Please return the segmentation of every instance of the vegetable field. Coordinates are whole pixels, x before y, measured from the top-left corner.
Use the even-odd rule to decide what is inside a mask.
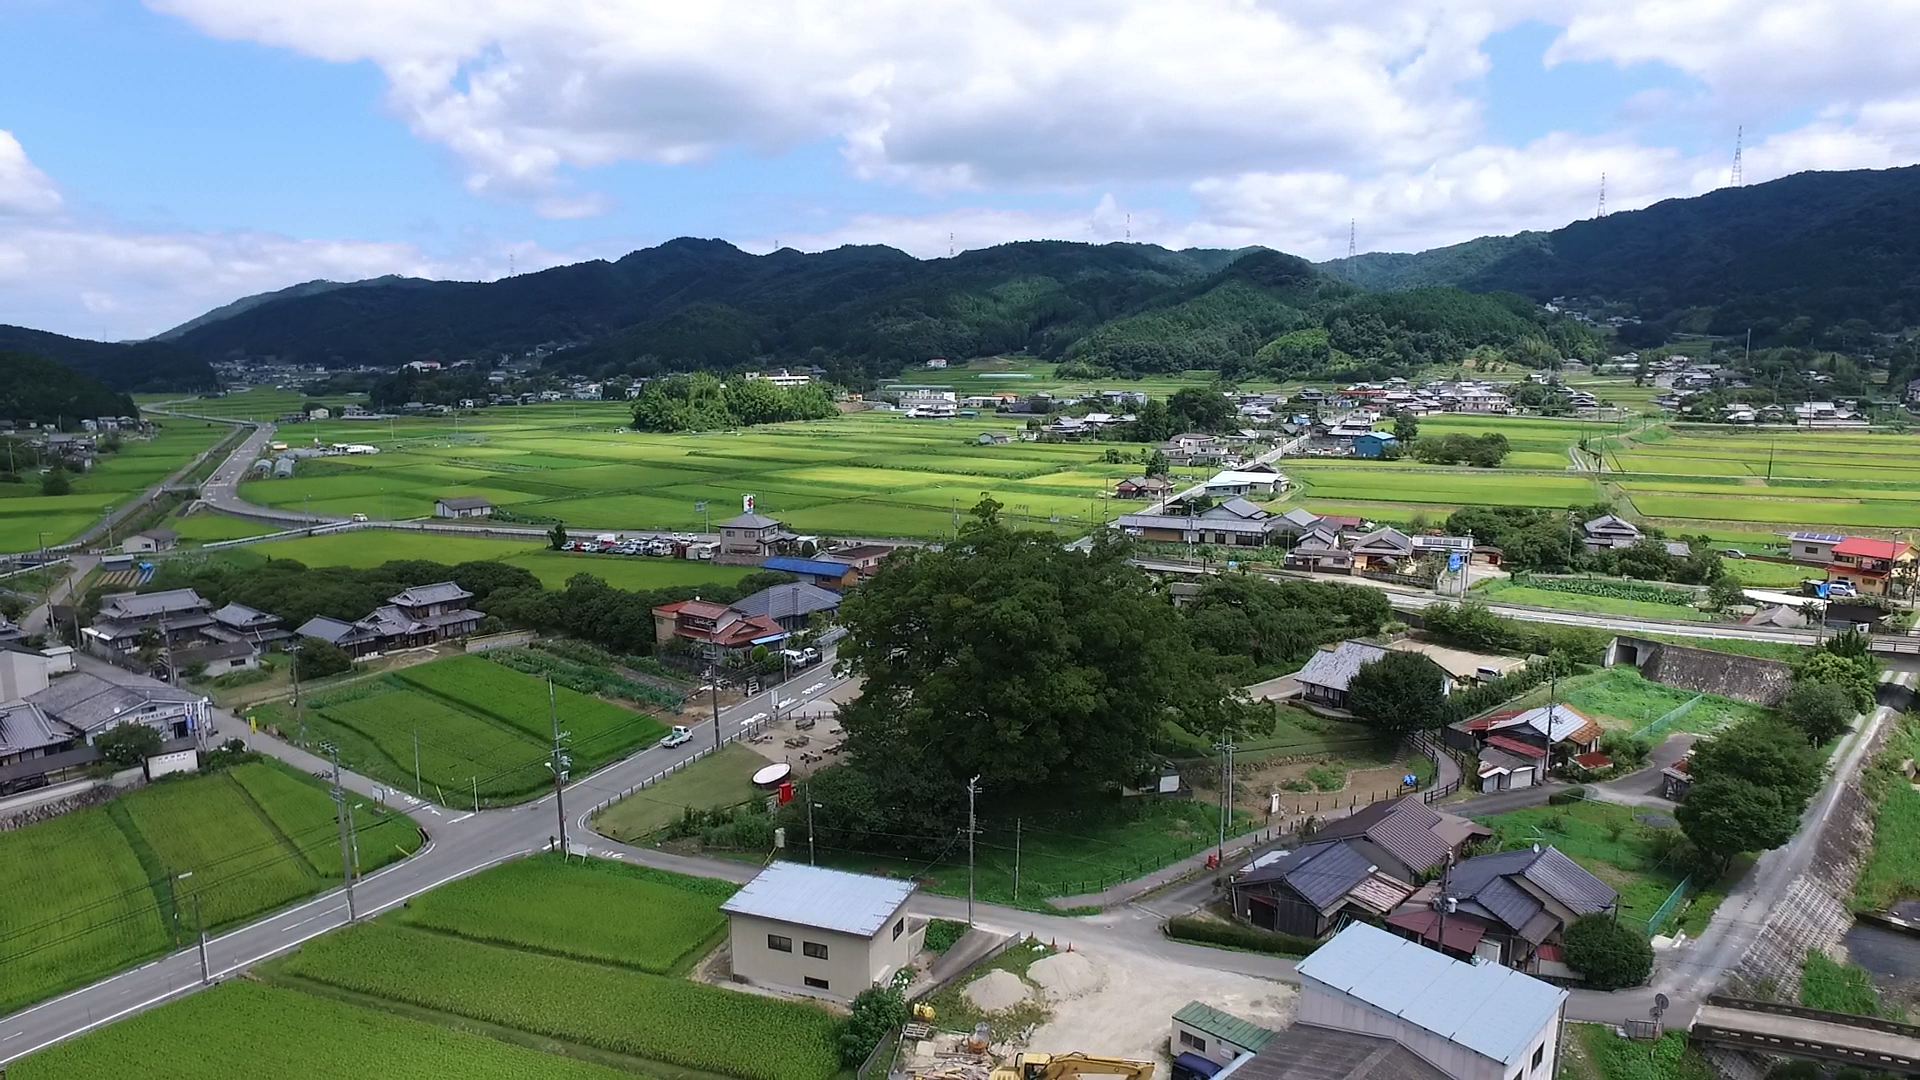
[[[144,1080],[197,1080],[217,1076],[280,1076],[314,1080],[444,1080],[615,1080],[632,1074],[314,995],[241,981],[229,983],[113,1025],[10,1065],[9,1076],[18,1080],[95,1080],[102,1077],[140,1077]]]
[[[736,890],[731,883],[693,878],[611,862],[563,863],[547,856],[507,864],[486,874],[458,882],[414,900],[397,917],[407,925],[478,941],[630,967],[665,975],[722,931],[726,922],[718,907]],[[644,917],[581,918],[584,913],[644,913]]]
[[[812,1006],[576,960],[467,941],[401,926],[376,923],[314,940],[285,964],[290,976],[640,1058],[751,1080],[825,1080],[838,1071],[836,1018]],[[580,911],[581,923],[606,915]]]
[[[0,863],[12,871],[0,881],[0,1013],[104,976],[190,939],[196,907],[209,930],[247,919],[316,892],[341,875],[333,804],[320,784],[274,762],[256,762],[220,773],[159,783],[101,806],[0,835]],[[418,848],[420,832],[403,818],[376,817],[364,806],[356,809],[363,872],[386,864]]]
[[[1691,608],[1699,599],[1699,594],[1691,590],[1671,588],[1654,584],[1603,578],[1571,578],[1528,575],[1514,578],[1516,584],[1551,592],[1561,592]]]

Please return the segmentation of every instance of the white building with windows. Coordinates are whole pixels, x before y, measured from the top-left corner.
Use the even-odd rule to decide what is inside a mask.
[[[1556,1074],[1559,1035],[1569,994],[1564,990],[1506,966],[1460,962],[1407,938],[1356,921],[1297,965],[1302,982],[1295,1028],[1317,1028],[1390,1040],[1454,1080],[1548,1080]]]
[[[734,981],[846,1002],[870,986],[884,983],[910,963],[923,944],[927,919],[907,915],[905,908],[917,887],[913,883],[784,861],[773,863],[721,906],[730,919],[730,942]]]

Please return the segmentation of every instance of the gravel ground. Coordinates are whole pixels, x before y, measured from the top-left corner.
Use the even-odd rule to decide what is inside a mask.
[[[963,996],[976,1008],[984,1012],[999,1012],[1016,1006],[1027,1000],[1034,991],[1016,975],[1006,970],[993,970],[969,983],[962,991]]]

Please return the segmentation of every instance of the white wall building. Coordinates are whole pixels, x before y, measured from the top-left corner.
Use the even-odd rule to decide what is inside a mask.
[[[911,962],[923,943],[926,919],[909,916],[904,909],[917,887],[912,883],[789,862],[774,862],[721,906],[730,918],[730,942],[734,979],[742,982],[843,1001],[876,984],[883,983]]]
[[[1297,966],[1302,983],[1296,1023],[1392,1040],[1455,1080],[1550,1080],[1559,1062],[1558,1043],[1568,992],[1515,970],[1495,964],[1471,965],[1372,926],[1354,922]]]

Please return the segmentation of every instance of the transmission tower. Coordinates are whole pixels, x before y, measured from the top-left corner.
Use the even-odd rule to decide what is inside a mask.
[[[1349,240],[1347,255],[1349,259],[1353,258],[1357,253],[1356,239],[1357,231],[1357,219],[1350,219]]]
[[[1127,243],[1131,243],[1131,216],[1129,211],[1125,217],[1125,221],[1124,236]]]
[[[1743,145],[1743,124],[1736,128],[1736,144],[1733,157],[1731,172],[1731,186],[1743,186],[1743,162],[1742,157]]]
[[[1606,174],[1603,172],[1600,177],[1598,203],[1596,217],[1604,217],[1606,213]]]
[[[955,253],[954,233],[950,231],[949,236],[949,258],[953,257]]]

